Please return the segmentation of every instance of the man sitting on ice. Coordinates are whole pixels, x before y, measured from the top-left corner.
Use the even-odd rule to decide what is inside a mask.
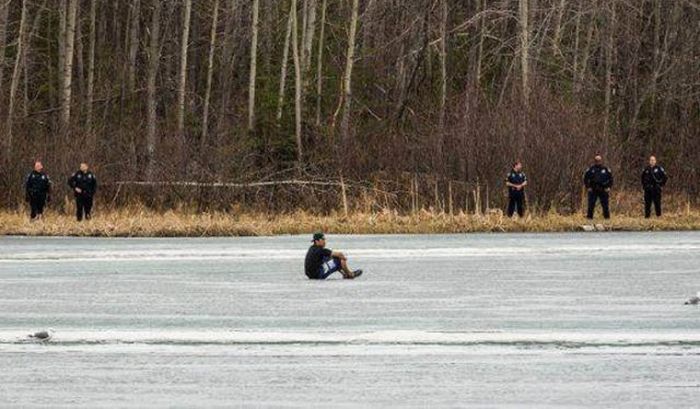
[[[313,236],[313,245],[309,248],[305,260],[305,273],[309,279],[324,280],[336,272],[340,272],[345,279],[353,279],[358,277],[362,274],[362,270],[358,270],[352,271],[348,266],[346,257],[342,252],[333,250],[326,248],[326,242],[324,233],[315,233]]]

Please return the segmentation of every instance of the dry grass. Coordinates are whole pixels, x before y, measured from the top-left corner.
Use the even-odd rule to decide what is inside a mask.
[[[94,219],[88,222],[78,223],[70,216],[50,212],[43,221],[30,222],[26,213],[5,211],[0,213],[0,235],[59,236],[149,237],[249,236],[260,235],[304,234],[319,230],[335,234],[446,233],[491,232],[557,232],[580,231],[583,224],[590,223],[580,215],[564,216],[553,213],[529,216],[524,219],[509,219],[496,212],[482,217],[460,213],[455,215],[425,211],[421,211],[411,215],[401,215],[391,211],[375,213],[354,213],[346,217],[340,214],[316,215],[301,211],[274,215],[258,213],[198,213],[183,210],[162,213],[132,208],[98,213]],[[609,223],[597,218],[594,223],[603,223],[608,230],[629,231],[700,230],[700,212],[689,209],[683,212],[665,214],[663,218],[646,220],[635,215],[615,215]]]

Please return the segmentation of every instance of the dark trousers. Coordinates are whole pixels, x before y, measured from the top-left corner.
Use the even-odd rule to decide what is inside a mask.
[[[644,189],[644,206],[645,218],[650,218],[651,214],[651,208],[653,203],[655,210],[656,217],[660,217],[662,213],[661,204],[661,190],[656,188]]]
[[[83,217],[88,220],[91,218],[91,212],[93,204],[93,200],[92,196],[80,195],[76,195],[76,216],[78,221],[82,221]]]
[[[609,193],[603,190],[593,190],[588,192],[588,202],[587,219],[593,219],[595,205],[599,199],[603,211],[604,219],[610,219],[609,202]]]
[[[31,195],[29,199],[30,209],[31,207],[31,213],[30,215],[31,219],[35,219],[38,216],[43,214],[44,208],[46,204],[46,199],[47,199],[45,195]]]
[[[514,192],[509,192],[509,201],[507,211],[507,216],[512,217],[517,209],[518,216],[522,217],[524,216],[525,208],[525,197],[524,192],[520,191]]]

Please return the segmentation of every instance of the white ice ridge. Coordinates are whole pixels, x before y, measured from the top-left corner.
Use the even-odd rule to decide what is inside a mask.
[[[565,256],[580,254],[592,254],[598,251],[614,252],[620,254],[647,254],[651,252],[658,254],[669,252],[695,252],[700,250],[700,244],[668,244],[621,245],[588,243],[590,244],[570,246],[565,245],[543,248],[523,246],[455,247],[420,248],[394,248],[378,249],[366,248],[346,249],[346,253],[355,258],[369,259],[378,258],[423,259],[465,258],[516,255],[523,257]],[[260,260],[260,249],[229,247],[157,248],[132,248],[83,252],[77,257],[74,252],[53,250],[45,251],[24,251],[18,250],[6,253],[0,252],[0,263],[53,262],[97,261],[164,260]],[[305,249],[277,249],[274,253],[266,254],[265,259],[288,260],[298,260],[304,257]]]
[[[700,332],[690,333],[627,333],[603,332],[583,333],[561,332],[436,332],[407,330],[362,332],[272,332],[205,330],[157,330],[153,331],[139,330],[115,330],[93,331],[63,329],[51,341],[55,344],[145,344],[182,345],[270,344],[340,344],[395,345],[508,345],[578,347],[612,346],[616,347],[633,346],[684,345],[700,348]],[[11,344],[22,343],[27,334],[19,330],[9,331],[0,331],[0,344]]]

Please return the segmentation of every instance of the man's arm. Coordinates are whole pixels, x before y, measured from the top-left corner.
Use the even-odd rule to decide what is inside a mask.
[[[69,178],[68,183],[69,187],[74,190],[76,187],[76,175],[75,173]]]
[[[26,201],[30,201],[31,197],[30,196],[30,186],[31,174],[27,176],[25,183],[25,197]]]
[[[96,179],[93,174],[90,174],[86,177],[88,177],[88,183],[86,189],[86,193],[92,196],[95,194],[97,185]]]
[[[614,180],[612,171],[608,168],[607,171],[608,169],[609,178],[607,186],[608,190],[609,189],[613,186]]]
[[[47,196],[47,202],[51,202],[52,196],[51,198],[52,191],[52,187],[53,185],[51,180],[47,174],[46,179],[45,191]]]
[[[584,185],[585,187],[589,189],[591,188],[591,171],[589,168],[584,174],[584,179],[583,177]]]
[[[668,180],[668,176],[663,167],[660,167],[661,173],[662,174],[661,181],[660,185],[663,187],[665,186]]]

